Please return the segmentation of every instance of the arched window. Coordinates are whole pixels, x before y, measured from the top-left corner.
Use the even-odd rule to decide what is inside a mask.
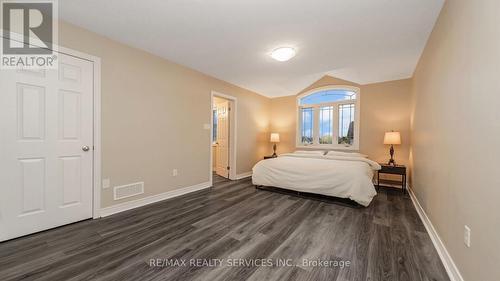
[[[360,92],[359,88],[348,86],[328,86],[311,90],[297,97],[298,118],[297,135],[297,147],[301,146],[357,150],[359,147],[359,112]]]

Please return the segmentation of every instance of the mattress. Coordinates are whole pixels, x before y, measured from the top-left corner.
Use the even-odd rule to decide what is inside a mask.
[[[364,206],[368,206],[377,193],[372,181],[374,171],[380,169],[380,164],[363,157],[335,156],[292,153],[281,155],[276,158],[263,160],[257,163],[253,168],[252,181],[254,185],[275,187],[292,190],[350,199]]]

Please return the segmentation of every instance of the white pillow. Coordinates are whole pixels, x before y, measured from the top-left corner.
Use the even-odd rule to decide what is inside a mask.
[[[318,155],[325,155],[326,152],[325,151],[311,150],[296,150],[298,151],[293,152],[297,154],[301,154]]]
[[[361,157],[366,158],[369,156],[367,155],[355,152],[350,152],[332,151],[328,151],[326,155],[329,156],[335,156],[352,157]]]

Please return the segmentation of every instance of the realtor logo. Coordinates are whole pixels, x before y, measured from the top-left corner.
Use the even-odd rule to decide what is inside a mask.
[[[57,67],[55,51],[56,44],[55,40],[57,36],[57,16],[56,1],[52,0],[39,1],[35,0],[30,1],[22,0],[1,0],[2,30],[1,68],[11,69],[12,68],[34,68],[38,69],[55,68]]]

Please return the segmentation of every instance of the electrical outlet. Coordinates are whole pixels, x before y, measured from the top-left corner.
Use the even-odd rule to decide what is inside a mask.
[[[105,189],[109,188],[110,186],[110,179],[108,178],[104,179],[102,181],[102,188]]]
[[[466,224],[464,227],[464,244],[468,247],[470,247],[471,239],[471,230]]]
[[[172,176],[176,177],[177,175],[178,177],[178,170],[177,169],[173,169],[172,172]]]

